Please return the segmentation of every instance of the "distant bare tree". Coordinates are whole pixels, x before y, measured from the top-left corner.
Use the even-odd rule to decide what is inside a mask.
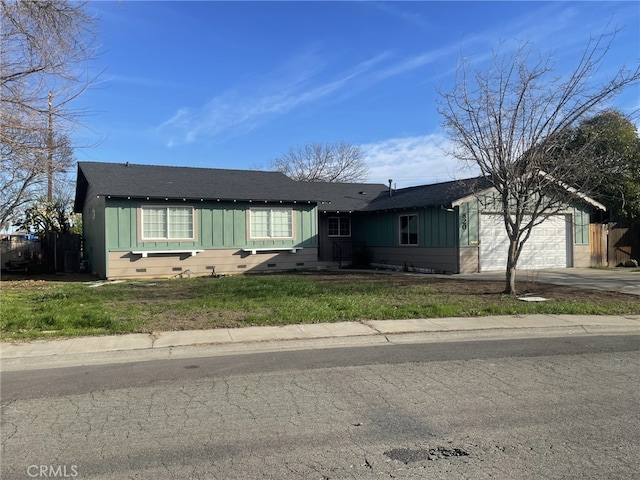
[[[84,11],[84,4],[60,0],[0,0],[0,42],[2,49],[0,61],[0,152],[2,161],[0,175],[0,228],[7,227],[7,223],[16,215],[16,211],[40,195],[48,174],[66,171],[72,164],[70,131],[77,123],[82,112],[70,108],[71,102],[87,89],[91,82],[87,75],[87,63],[95,56],[92,47],[95,38],[92,31],[93,21]]]
[[[47,190],[47,182],[49,171],[49,158],[45,147],[47,141],[34,133],[30,138],[25,134],[17,151],[12,151],[10,145],[4,143],[0,144],[0,228],[7,228],[20,215],[23,208],[27,206]],[[53,186],[53,196],[58,198],[58,193],[61,188],[68,190],[67,180],[64,175],[74,164],[73,149],[67,136],[54,135],[53,139],[52,156],[52,173],[56,180]]]
[[[271,169],[281,172],[295,180],[315,182],[340,182],[344,183],[366,181],[368,174],[368,168],[365,162],[365,154],[361,148],[345,142],[341,141],[337,143],[310,143],[301,147],[292,148],[285,154],[271,163]]]
[[[467,62],[460,66],[453,90],[440,93],[439,112],[444,118],[444,125],[454,145],[452,155],[458,159],[478,166],[497,193],[497,206],[502,214],[509,241],[506,271],[506,293],[516,294],[516,266],[523,247],[535,226],[543,222],[549,215],[564,210],[569,196],[591,194],[603,178],[592,167],[596,162],[584,157],[586,153],[595,151],[587,143],[576,149],[567,149],[574,126],[621,91],[639,80],[640,70],[637,65],[630,70],[622,67],[610,77],[593,82],[601,62],[609,50],[615,35],[610,34],[590,40],[572,71],[565,78],[559,77],[549,57],[533,61],[530,57],[530,45],[524,45],[512,54],[494,55],[493,64],[485,71],[472,70]]]

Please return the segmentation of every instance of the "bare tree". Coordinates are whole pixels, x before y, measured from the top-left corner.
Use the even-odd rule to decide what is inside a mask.
[[[17,151],[11,150],[11,146],[7,144],[0,144],[0,228],[7,228],[14,222],[23,209],[46,191],[48,187],[47,183],[50,172],[56,180],[53,184],[53,196],[58,198],[58,191],[62,188],[68,189],[68,180],[65,175],[74,163],[73,149],[67,136],[54,135],[50,158],[43,145],[47,145],[47,140],[37,135],[37,131],[30,137],[25,134]]]
[[[27,0],[0,0],[0,110],[0,153],[2,157],[0,176],[0,227],[5,227],[16,212],[42,193],[42,186],[48,176],[65,171],[70,167],[70,131],[77,123],[82,112],[72,109],[70,103],[90,86],[87,64],[94,56],[93,43],[95,38],[92,32],[93,21],[84,11],[84,4],[58,0],[31,1]]]
[[[523,247],[535,226],[543,222],[549,215],[565,209],[568,197],[579,195],[585,200],[602,179],[592,168],[596,162],[584,157],[585,152],[594,150],[587,145],[574,149],[566,148],[575,125],[625,88],[640,79],[640,67],[629,70],[623,67],[599,84],[594,84],[594,78],[598,78],[598,68],[610,47],[615,35],[609,34],[590,40],[574,68],[564,79],[556,74],[550,56],[536,61],[531,60],[531,45],[523,45],[513,53],[501,56],[494,54],[492,67],[485,71],[473,70],[466,62],[460,65],[453,90],[440,93],[438,112],[444,117],[444,125],[454,145],[452,155],[459,160],[477,165],[497,194],[497,207],[502,214],[509,242],[506,271],[506,293],[516,294],[516,266]]]
[[[360,147],[341,141],[337,143],[310,143],[301,147],[292,148],[285,154],[272,162],[270,168],[283,173],[293,179],[314,182],[354,182],[365,181],[368,175],[368,168],[365,162],[365,153]]]

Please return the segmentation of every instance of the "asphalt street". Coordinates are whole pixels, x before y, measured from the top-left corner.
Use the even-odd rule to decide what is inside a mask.
[[[50,473],[67,473],[67,477],[98,479],[307,479],[382,478],[515,479],[561,478],[570,479],[633,479],[640,469],[640,421],[636,411],[640,400],[639,335],[586,336],[393,345],[250,354],[10,372],[2,374],[2,480],[29,478],[43,466]]]

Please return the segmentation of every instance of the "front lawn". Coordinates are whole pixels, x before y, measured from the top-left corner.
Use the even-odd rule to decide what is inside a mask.
[[[554,314],[640,314],[640,297],[614,293],[524,282],[519,284],[521,292],[534,294],[550,299],[540,303],[525,302],[500,293],[504,287],[503,282],[468,280],[421,275],[349,273],[341,271],[336,273],[295,273],[142,281],[110,282],[97,287],[90,281],[63,281],[55,276],[45,280],[3,278],[0,327],[3,339],[33,338],[219,328],[255,325],[276,325],[381,319],[398,319],[543,313]]]

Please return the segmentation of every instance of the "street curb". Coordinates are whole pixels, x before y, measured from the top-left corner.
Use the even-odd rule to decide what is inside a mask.
[[[258,353],[373,346],[389,346],[407,344],[475,341],[509,339],[607,335],[640,335],[640,328],[634,324],[612,325],[575,324],[571,325],[510,328],[500,327],[496,328],[426,331],[408,331],[384,333],[370,327],[370,332],[354,335],[332,336],[305,338],[286,338],[219,343],[208,343],[204,342],[185,345],[155,346],[151,335],[137,334],[141,337],[148,337],[148,342],[138,348],[85,352],[67,352],[27,356],[1,357],[0,372],[4,372],[110,364],[117,364],[161,360],[173,360],[203,357],[237,355]]]

